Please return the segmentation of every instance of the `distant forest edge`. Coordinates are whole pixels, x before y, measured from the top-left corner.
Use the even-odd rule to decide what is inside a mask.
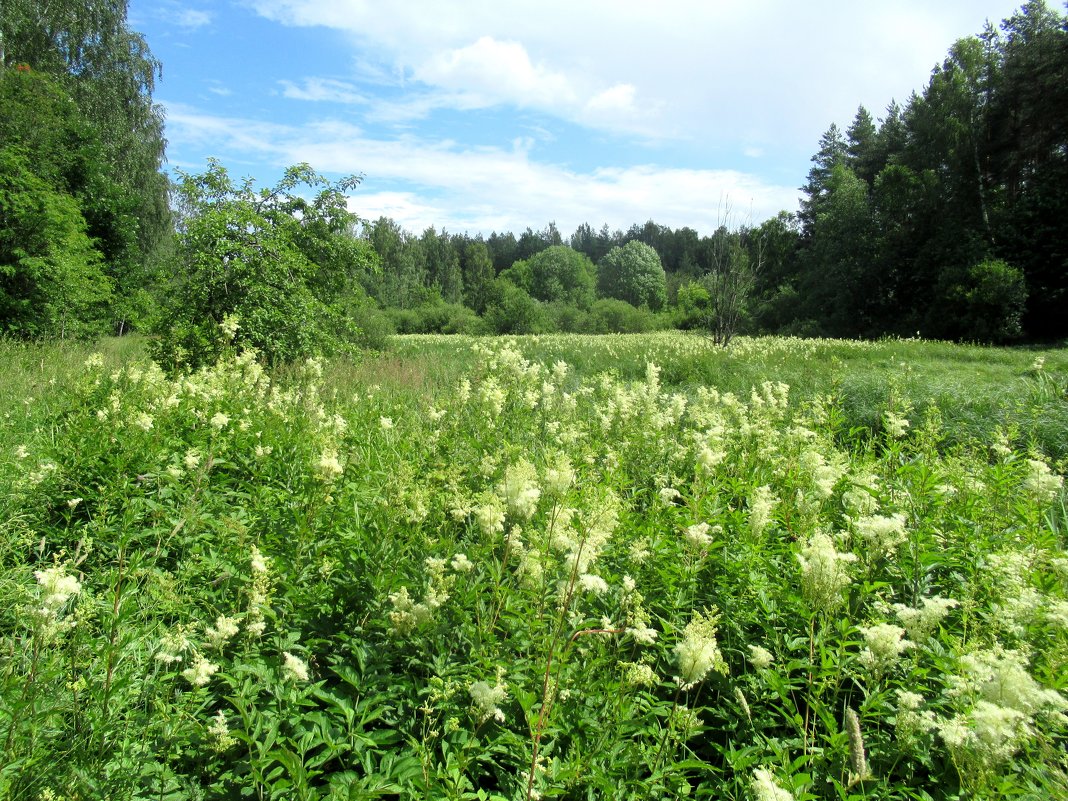
[[[997,26],[955,43],[922,92],[889,107],[878,121],[862,106],[844,131],[833,123],[820,139],[800,208],[756,224],[724,212],[722,226],[710,236],[648,222],[620,232],[584,224],[567,237],[554,226],[475,237],[430,229],[415,235],[388,218],[362,222],[347,212],[343,198],[357,179],[331,184],[301,164],[270,190],[232,182],[221,164],[169,186],[163,174],[163,119],[150,97],[159,67],[141,36],[126,27],[125,2],[86,16],[75,3],[4,3],[0,25],[0,332],[15,337],[88,336],[137,328],[158,335],[161,358],[177,363],[211,358],[219,332],[281,359],[354,341],[374,346],[392,331],[492,333],[638,331],[664,327],[701,328],[726,344],[736,332],[861,337],[896,335],[991,342],[1068,337],[1068,16],[1035,0]]]

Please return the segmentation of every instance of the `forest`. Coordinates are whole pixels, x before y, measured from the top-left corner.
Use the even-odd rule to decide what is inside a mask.
[[[151,96],[161,68],[144,39],[127,25],[125,3],[93,4],[88,14],[74,2],[37,3],[5,2],[0,24],[0,334],[25,339],[88,337],[138,330],[153,335],[161,361],[208,358],[223,319],[240,320],[237,337],[274,359],[359,345],[380,346],[391,332],[453,333],[628,332],[673,328],[706,330],[724,345],[737,333],[869,338],[907,336],[989,343],[1058,340],[1068,334],[1063,308],[1068,278],[1068,17],[1039,0],[1029,2],[1000,24],[953,43],[924,88],[876,117],[862,106],[848,125],[832,122],[817,144],[799,207],[763,221],[739,220],[726,209],[720,228],[710,234],[638,221],[626,231],[582,225],[569,235],[550,222],[544,228],[473,236],[434,229],[410,233],[388,218],[366,221],[346,211],[345,196],[360,178],[330,183],[307,165],[295,165],[275,188],[232,181],[224,165],[212,161],[204,174],[165,173],[165,119]]]

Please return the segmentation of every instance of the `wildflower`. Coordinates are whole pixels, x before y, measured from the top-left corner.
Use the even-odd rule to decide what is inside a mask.
[[[207,627],[205,630],[205,636],[211,646],[221,648],[232,638],[238,633],[239,629],[236,619],[222,615],[218,615],[214,627]]]
[[[656,674],[648,664],[642,663],[622,662],[621,666],[623,669],[623,681],[626,685],[635,687],[650,686],[656,686],[659,680]]]
[[[554,465],[545,471],[545,484],[547,489],[552,495],[559,497],[565,494],[574,481],[575,475],[570,460],[566,454],[561,454],[557,459]]]
[[[79,497],[68,499],[67,504],[68,508],[72,509],[72,510],[82,503],[84,499]]]
[[[264,557],[257,546],[253,545],[250,554],[250,567],[253,573],[260,574],[266,574],[268,571],[268,565],[269,559]]]
[[[888,434],[891,438],[898,439],[904,437],[910,424],[908,419],[888,410],[884,415],[884,426]]]
[[[41,599],[44,609],[48,614],[56,615],[69,599],[80,592],[82,585],[76,578],[67,574],[65,565],[58,565],[42,570],[37,570],[34,574],[40,587]]]
[[[151,416],[146,413],[142,412],[135,417],[134,421],[134,425],[146,432],[152,430],[153,426],[153,420]]]
[[[536,482],[536,474],[532,464],[522,459],[505,470],[504,478],[498,488],[498,493],[506,505],[509,512],[522,519],[530,519],[535,514],[541,493]]]
[[[450,564],[452,568],[455,572],[470,572],[474,567],[474,565],[465,554],[459,553],[454,556]]]
[[[719,616],[715,611],[707,613],[696,613],[684,630],[683,640],[675,646],[675,650],[679,663],[679,675],[676,680],[682,689],[688,690],[704,679],[710,671],[715,670],[726,675],[727,666],[718,647],[716,636]]]
[[[20,460],[28,458],[29,454],[28,448],[24,445],[19,445],[15,450],[15,457]]]
[[[304,682],[309,681],[309,673],[307,664],[301,659],[295,655],[289,652],[283,652],[284,662],[282,666],[282,671],[284,678],[295,681]]]
[[[503,506],[497,498],[493,496],[488,503],[476,508],[474,513],[475,519],[484,535],[490,536],[504,532],[505,512]]]
[[[486,681],[479,681],[472,683],[468,688],[480,726],[492,717],[499,722],[504,722],[505,718],[504,712],[500,709],[500,705],[505,702],[508,696],[507,691],[507,684],[502,682],[502,677],[500,674],[496,684],[491,687]]]
[[[773,775],[770,771],[763,769],[756,769],[753,774],[751,785],[756,801],[794,801],[794,796],[777,784]]]
[[[725,460],[727,455],[724,451],[712,448],[706,445],[698,451],[697,462],[699,467],[710,473],[717,466]]]
[[[320,477],[323,481],[330,482],[343,473],[344,469],[339,460],[336,450],[332,449],[325,449],[320,456],[317,465],[318,472]]]
[[[915,608],[902,604],[894,604],[893,609],[910,637],[916,642],[923,642],[928,639],[950,610],[959,605],[957,600],[936,596],[922,598],[920,608]]]
[[[227,314],[219,324],[219,327],[223,335],[225,341],[233,341],[237,332],[240,328],[238,315],[234,314]]]
[[[228,425],[230,421],[230,417],[226,414],[220,411],[215,413],[209,421],[212,428],[219,432]]]
[[[665,487],[660,490],[658,494],[661,502],[666,506],[674,506],[676,501],[681,498],[681,494],[675,488],[669,487]]]
[[[851,581],[846,565],[857,560],[853,553],[837,551],[831,538],[826,533],[820,532],[813,535],[803,547],[797,557],[802,569],[802,592],[817,611],[830,611],[842,602],[841,594]]]
[[[219,666],[209,661],[202,656],[198,656],[190,667],[182,671],[181,675],[194,686],[201,687],[208,684],[212,675],[218,671]]]
[[[770,668],[774,661],[774,657],[770,651],[758,645],[749,645],[750,655],[750,661],[753,666],[759,670]]]
[[[755,489],[749,499],[749,519],[750,527],[754,536],[760,536],[770,521],[771,511],[778,502],[768,485],[763,485]]]
[[[712,538],[707,534],[710,527],[708,523],[702,522],[687,527],[684,531],[684,537],[688,544],[696,549],[700,549],[706,547],[712,542]]]
[[[183,457],[183,462],[187,470],[193,470],[200,464],[201,456],[198,451],[194,449],[189,449]]]
[[[877,556],[883,556],[891,554],[897,547],[906,541],[905,518],[903,514],[896,513],[889,516],[873,515],[858,518],[854,524],[856,530],[872,553]]]
[[[905,630],[892,624],[880,623],[870,627],[858,627],[865,640],[866,648],[860,653],[860,661],[868,668],[880,675],[895,663],[905,649],[914,647],[915,643],[904,639]]]
[[[379,424],[381,429],[385,431],[391,430],[394,426],[392,418],[383,416],[379,420]]]
[[[1044,461],[1033,459],[1027,459],[1028,472],[1023,481],[1023,488],[1039,501],[1046,501],[1056,495],[1063,485],[1063,478],[1057,475],[1053,475]]]
[[[607,583],[602,577],[592,574],[581,574],[578,579],[579,586],[585,591],[600,595],[604,594],[608,589]]]
[[[219,710],[216,715],[212,718],[212,724],[208,728],[208,732],[213,741],[213,748],[217,753],[221,753],[225,751],[235,744],[236,740],[230,733],[226,717],[223,711]]]

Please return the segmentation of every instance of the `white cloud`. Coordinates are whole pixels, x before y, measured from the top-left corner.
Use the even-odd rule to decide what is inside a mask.
[[[571,0],[440,0],[384,4],[358,0],[249,0],[258,13],[287,25],[323,26],[348,33],[361,57],[398,70],[431,94],[408,107],[409,117],[441,108],[473,108],[502,103],[537,109],[573,122],[626,135],[671,139],[681,137],[743,151],[748,139],[783,143],[778,146],[810,155],[821,132],[832,122],[847,124],[861,102],[878,118],[892,97],[904,102],[913,90],[920,90],[955,38],[978,33],[987,17],[996,22],[1014,11],[1019,0],[901,0],[887,5],[837,0],[745,2],[606,0],[578,3]]]
[[[304,78],[302,87],[288,80],[283,80],[279,82],[283,89],[282,93],[284,97],[291,99],[319,102],[328,102],[344,104],[364,104],[368,102],[367,98],[356,89],[352,84],[334,79],[315,77]]]
[[[364,217],[391,216],[416,233],[431,225],[454,231],[484,232],[507,230],[518,231],[554,220],[567,233],[583,222],[620,228],[651,219],[673,227],[689,226],[708,234],[717,227],[725,201],[757,222],[797,203],[797,189],[771,184],[751,174],[728,170],[665,168],[654,165],[603,168],[584,171],[533,161],[530,140],[520,139],[509,148],[463,146],[455,142],[407,136],[390,139],[371,138],[358,128],[339,122],[322,122],[302,127],[266,125],[243,119],[214,117],[181,107],[168,110],[168,137],[181,146],[214,142],[223,160],[259,157],[279,168],[307,160],[317,171],[335,174],[365,173],[364,186],[353,195],[353,209]]]
[[[208,11],[186,8],[178,11],[172,18],[175,24],[185,29],[194,30],[211,24],[214,15]]]

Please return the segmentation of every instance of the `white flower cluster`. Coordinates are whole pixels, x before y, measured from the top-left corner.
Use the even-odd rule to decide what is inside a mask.
[[[889,556],[902,544],[906,541],[907,537],[905,526],[906,520],[904,515],[899,512],[888,516],[882,515],[870,515],[857,518],[853,524],[854,528],[863,541],[868,551],[875,557]]]
[[[524,459],[520,460],[507,468],[502,481],[498,487],[498,494],[510,513],[522,520],[528,520],[534,516],[541,493],[537,483],[537,475],[533,465]]]
[[[704,679],[708,673],[714,670],[725,675],[728,669],[719,648],[716,636],[718,627],[719,614],[714,612],[696,613],[684,630],[682,641],[677,644],[674,650],[677,657],[679,674],[676,681],[682,689],[688,690]]]
[[[864,638],[866,646],[860,655],[860,662],[879,677],[896,663],[904,651],[915,646],[914,642],[904,639],[905,629],[889,623],[879,623],[872,626],[858,628]]]
[[[959,605],[956,600],[939,596],[924,597],[917,609],[903,604],[893,604],[894,612],[914,642],[921,643],[927,640],[951,610]]]
[[[485,681],[474,681],[469,687],[469,693],[471,697],[474,710],[480,726],[491,718],[503,723],[505,719],[504,711],[499,707],[508,699],[507,685],[503,680],[503,673],[498,671],[496,682],[492,687]]]
[[[846,566],[857,560],[855,554],[837,551],[832,538],[824,532],[818,532],[810,537],[797,556],[802,572],[802,586],[803,594],[816,611],[831,611],[842,603],[842,591],[852,582]]]
[[[788,791],[784,789],[775,781],[775,777],[770,771],[761,768],[754,771],[751,783],[751,788],[756,801],[794,801],[794,796]]]

